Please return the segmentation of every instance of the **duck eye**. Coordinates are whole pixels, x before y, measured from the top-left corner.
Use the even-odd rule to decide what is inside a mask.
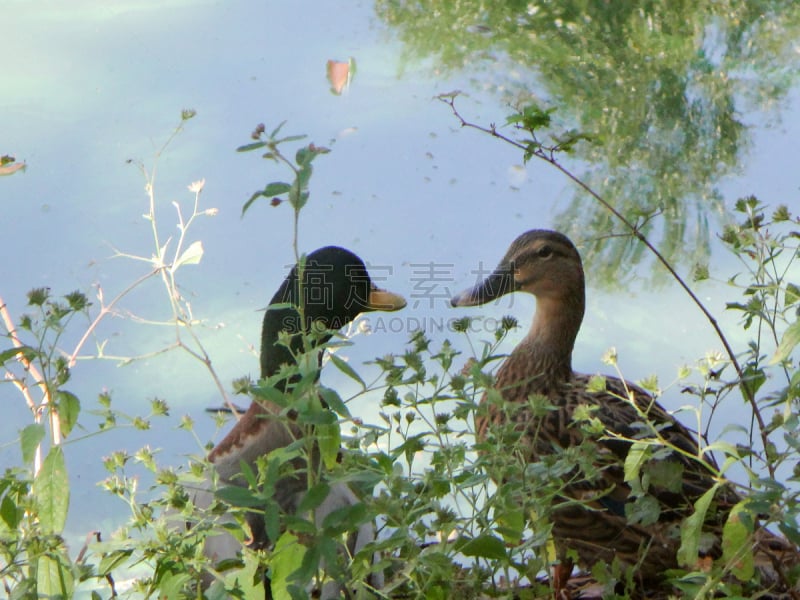
[[[549,245],[545,245],[538,249],[536,253],[538,257],[542,258],[546,258],[550,257],[553,253],[552,249]]]

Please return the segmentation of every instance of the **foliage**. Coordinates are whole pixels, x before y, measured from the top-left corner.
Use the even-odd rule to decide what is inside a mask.
[[[159,230],[153,174],[140,165],[145,178],[149,208],[144,217],[151,227],[154,249],[150,258],[117,251],[118,255],[147,265],[146,272],[108,301],[101,286],[96,285],[96,304],[79,290],[58,298],[47,288],[35,288],[28,293],[29,312],[14,321],[5,303],[0,300],[0,313],[8,346],[0,350],[0,364],[4,371],[6,385],[14,386],[31,411],[32,423],[21,430],[19,439],[23,465],[7,469],[0,482],[1,550],[0,579],[9,598],[26,598],[33,595],[70,598],[86,581],[101,579],[114,591],[112,572],[125,562],[116,551],[94,563],[88,553],[89,538],[101,539],[99,531],[88,535],[87,545],[75,559],[69,553],[63,535],[69,504],[68,454],[62,444],[70,435],[75,442],[95,435],[83,425],[84,403],[68,387],[79,362],[88,358],[108,359],[124,364],[176,348],[203,362],[225,398],[226,394],[193,330],[195,322],[189,304],[177,287],[176,274],[185,266],[199,264],[203,254],[202,243],[188,240],[188,232],[197,218],[216,215],[215,209],[198,209],[203,181],[188,186],[195,198],[191,213],[185,217],[180,204],[176,203],[179,237],[164,240]],[[169,322],[177,332],[174,345],[137,356],[118,356],[108,351],[108,340],[100,341],[90,356],[82,353],[106,317],[119,315],[124,298],[153,278],[162,282],[173,315]],[[168,408],[162,400],[153,399],[149,416],[129,416],[113,409],[111,395],[104,391],[98,397],[99,410],[89,411],[102,417],[98,434],[124,427],[148,429],[152,418],[168,415]],[[117,455],[108,460],[107,465],[123,466],[131,459],[149,468],[155,465],[151,450],[144,448],[132,457]],[[137,490],[136,477],[106,481],[107,489],[120,495]],[[156,155],[157,159],[195,112],[182,111],[181,122]],[[144,503],[135,511],[140,517],[149,513]]]
[[[294,173],[295,179],[291,184],[281,181],[274,181],[267,184],[263,190],[255,192],[243,206],[241,215],[244,215],[253,202],[260,198],[269,199],[272,206],[277,206],[282,200],[278,197],[285,193],[289,203],[296,213],[303,209],[309,197],[308,185],[312,174],[312,162],[317,156],[330,152],[327,148],[316,146],[312,143],[297,150],[294,164],[280,152],[280,146],[305,139],[306,135],[291,135],[283,137],[277,137],[286,122],[280,124],[267,135],[265,125],[259,124],[250,136],[257,141],[238,147],[237,152],[247,152],[268,149],[261,157],[288,166]]]

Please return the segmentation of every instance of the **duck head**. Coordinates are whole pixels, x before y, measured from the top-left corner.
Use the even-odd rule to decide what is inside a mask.
[[[453,297],[450,302],[454,307],[483,305],[515,291],[528,292],[537,298],[536,312],[527,341],[528,346],[535,345],[545,351],[563,356],[564,368],[568,367],[573,345],[583,318],[585,307],[585,295],[584,276],[580,255],[571,241],[563,234],[548,230],[531,230],[521,235],[513,242],[495,270],[483,281]]]
[[[293,362],[293,354],[303,350],[302,334],[314,330],[328,332],[315,339],[317,345],[330,339],[330,331],[339,329],[351,322],[361,313],[372,311],[395,311],[404,307],[407,301],[401,296],[379,288],[373,282],[362,259],[349,250],[335,246],[327,246],[308,254],[300,264],[294,266],[273,297],[264,317],[262,332],[261,357],[261,376],[266,377],[275,374],[281,365]],[[291,350],[278,341],[281,331],[289,335]]]
[[[452,298],[451,302],[452,306],[472,306],[485,304],[515,291],[521,291],[533,294],[540,301],[547,298],[584,297],[584,276],[580,256],[571,241],[561,233],[547,230],[531,230],[521,235],[513,242],[495,270],[485,279],[472,288],[463,291]]]

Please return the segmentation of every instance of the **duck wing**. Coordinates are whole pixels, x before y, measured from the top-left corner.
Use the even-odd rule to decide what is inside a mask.
[[[592,415],[602,423],[604,431],[597,440],[598,446],[611,452],[617,464],[609,470],[617,486],[624,482],[624,474],[619,473],[635,443],[639,442],[638,449],[646,449],[652,459],[642,468],[652,467],[650,475],[657,472],[658,476],[649,478],[651,483],[647,492],[659,500],[664,515],[680,517],[687,515],[696,500],[715,485],[718,466],[713,456],[701,450],[701,436],[684,425],[665,409],[648,393],[640,387],[618,378],[605,377],[605,390],[588,392],[590,377],[579,373],[573,377],[565,394],[568,399],[566,410],[573,416],[578,405],[585,404],[590,407]],[[723,486],[716,500],[726,505],[735,504],[741,498],[728,486]]]

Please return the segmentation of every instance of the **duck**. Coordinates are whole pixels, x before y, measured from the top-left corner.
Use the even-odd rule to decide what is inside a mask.
[[[716,510],[708,510],[703,531],[712,535],[697,560],[721,558],[721,531],[729,513],[743,499],[730,483],[720,483],[718,464],[710,453],[702,451],[700,436],[682,424],[641,387],[612,375],[597,379],[573,370],[572,354],[585,312],[585,277],[580,254],[570,239],[560,232],[534,228],[515,239],[494,271],[474,286],[451,297],[452,307],[479,306],[518,291],[535,295],[536,308],[529,331],[498,368],[492,386],[501,396],[484,393],[476,412],[474,426],[479,447],[506,450],[510,442],[524,464],[551,460],[584,443],[594,469],[584,471],[577,466],[563,477],[563,482],[551,503],[549,517],[556,558],[551,582],[556,598],[569,598],[566,586],[575,563],[588,573],[595,564],[618,562],[625,569],[632,569],[639,590],[667,587],[665,571],[680,567],[678,556],[681,524],[694,512],[694,503],[705,494],[712,494]],[[763,589],[786,591],[793,585],[785,580],[789,569],[799,564],[797,549],[786,540],[758,526],[751,535]],[[626,459],[636,440],[645,440],[666,472],[679,473],[679,480],[665,483],[654,476],[643,491],[657,505],[656,515],[638,520],[627,517],[643,490],[634,490],[625,470]],[[585,426],[593,418],[594,428]]]
[[[296,368],[297,358],[317,351],[317,367],[322,368],[323,349],[335,331],[346,326],[362,313],[373,311],[397,311],[407,304],[401,295],[379,288],[372,281],[363,260],[350,250],[336,246],[327,246],[313,251],[292,268],[273,296],[263,318],[260,353],[260,379],[281,393],[289,394],[301,377]],[[291,444],[303,435],[301,428],[278,416],[286,409],[259,396],[250,405],[226,436],[214,446],[207,457],[222,485],[248,486],[241,474],[243,463],[256,473],[258,458]],[[294,514],[306,491],[305,462],[301,458],[293,464],[303,475],[282,478],[275,487],[275,500],[283,512]],[[332,511],[358,503],[358,498],[346,484],[331,484],[328,496],[314,512],[318,524]],[[214,563],[235,557],[242,545],[226,532],[206,538],[204,553]],[[246,515],[251,537],[247,545],[255,550],[267,548],[276,541],[269,539],[262,516],[254,512]],[[355,552],[375,538],[374,525],[370,522],[361,525],[348,542],[350,552]],[[321,598],[340,597],[337,588],[322,591]],[[212,499],[206,490],[204,498],[196,497],[196,505],[208,505]],[[380,586],[379,575],[370,583]],[[266,598],[272,597],[267,583]],[[311,460],[318,464],[319,457],[314,455]],[[301,266],[303,286],[299,286]],[[206,576],[205,586],[212,581]]]

